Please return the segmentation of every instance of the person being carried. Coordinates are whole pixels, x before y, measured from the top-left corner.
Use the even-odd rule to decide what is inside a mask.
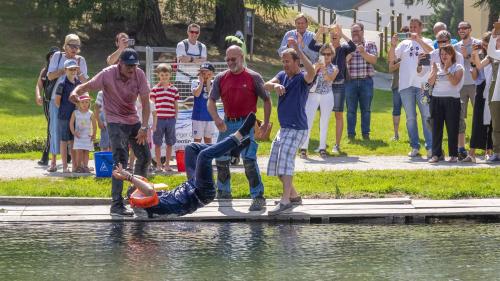
[[[120,164],[113,172],[113,178],[120,180],[126,180],[131,182],[133,190],[129,199],[132,207],[144,208],[151,218],[153,214],[164,215],[174,214],[181,216],[192,213],[198,209],[208,204],[214,200],[216,193],[213,177],[212,164],[212,160],[223,155],[229,151],[239,146],[246,146],[250,144],[249,137],[250,131],[254,126],[256,118],[254,113],[251,112],[237,131],[216,144],[212,145],[197,143],[192,143],[186,147],[185,153],[187,181],[181,184],[174,189],[169,191],[162,191],[156,192],[153,185],[142,178],[137,177],[123,169]]]

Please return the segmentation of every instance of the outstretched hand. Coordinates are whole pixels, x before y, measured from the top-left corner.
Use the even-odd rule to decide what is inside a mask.
[[[113,170],[112,174],[115,179],[122,180],[126,180],[127,176],[131,174],[130,173],[123,169],[122,165],[120,162],[117,167]]]

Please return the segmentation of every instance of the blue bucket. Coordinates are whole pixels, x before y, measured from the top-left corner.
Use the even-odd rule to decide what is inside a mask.
[[[96,177],[111,177],[113,168],[113,163],[112,152],[95,152],[94,154],[95,166]]]

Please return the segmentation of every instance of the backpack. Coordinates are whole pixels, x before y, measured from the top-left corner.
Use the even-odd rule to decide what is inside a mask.
[[[53,90],[56,84],[57,84],[58,78],[51,80],[48,79],[48,66],[45,74],[44,85],[44,89],[43,87],[44,93],[44,97],[45,101],[49,102],[51,99]],[[60,51],[57,66],[59,66],[60,62],[61,59],[64,53]]]
[[[189,44],[189,43],[188,39],[185,39],[181,42],[183,42],[185,49],[186,56],[188,54]],[[196,44],[198,46],[199,52],[199,56],[201,56],[202,52],[202,46],[201,42],[197,41]]]

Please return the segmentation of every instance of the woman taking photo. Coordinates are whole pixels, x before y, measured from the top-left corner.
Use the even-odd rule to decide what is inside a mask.
[[[64,82],[66,75],[65,76],[64,62],[69,59],[73,59],[76,60],[79,67],[77,78],[80,82],[84,82],[88,80],[87,67],[84,57],[77,55],[80,53],[81,43],[80,38],[75,34],[68,34],[65,38],[63,48],[64,52],[55,52],[50,61],[48,68],[48,80],[52,81],[56,80],[52,93],[50,93],[49,118],[51,121],[49,124],[49,129],[51,137],[50,142],[51,163],[48,171],[53,172],[57,171],[56,160],[57,154],[59,154],[60,148],[60,140],[58,132],[58,108],[55,103],[55,91],[59,83]]]
[[[442,149],[443,131],[445,124],[448,134],[448,149],[450,158],[448,162],[457,162],[458,158],[458,137],[460,113],[461,108],[460,99],[460,92],[463,82],[464,67],[456,62],[456,54],[452,45],[447,45],[439,48],[440,62],[432,65],[431,73],[428,82],[433,87],[432,96],[430,102],[430,111],[432,119],[432,156],[429,160],[429,163],[436,163],[444,159],[444,154]]]
[[[42,69],[39,75],[35,89],[35,100],[36,104],[43,107],[44,113],[47,123],[47,133],[46,140],[41,160],[37,163],[44,166],[48,165],[48,161],[50,144],[50,135],[49,126],[50,122],[49,115],[49,111],[50,95],[47,95],[45,92],[48,82],[47,73],[49,63],[51,58],[55,52],[59,51],[59,48],[55,47],[51,47],[46,55],[46,65]]]

